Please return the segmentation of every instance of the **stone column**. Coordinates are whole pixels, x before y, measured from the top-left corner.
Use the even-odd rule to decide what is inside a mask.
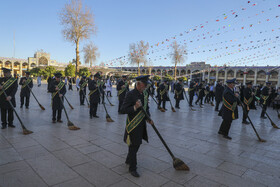
[[[207,83],[210,83],[210,74],[211,72],[209,68],[208,71],[208,79]]]
[[[246,84],[246,80],[247,74],[244,73],[243,84],[244,86]]]
[[[14,76],[14,62],[11,62],[12,69],[11,67],[12,71],[12,76]]]
[[[266,82],[270,81],[269,80],[269,75],[267,74],[268,70],[266,72]]]
[[[218,82],[218,73],[219,75],[218,69],[216,69],[216,82]]]
[[[19,72],[20,76],[22,76],[22,63],[20,63]]]
[[[234,72],[234,78],[237,78],[237,69],[235,69]]]
[[[280,69],[278,72],[278,78],[277,87],[280,87]]]
[[[225,74],[224,81],[226,84],[227,78],[227,70],[225,68]]]
[[[203,69],[202,80],[205,81],[205,71]]]
[[[254,85],[258,84],[257,83],[257,72],[259,71],[255,70],[254,81]]]

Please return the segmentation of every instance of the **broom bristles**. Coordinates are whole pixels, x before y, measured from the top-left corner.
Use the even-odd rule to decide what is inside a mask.
[[[172,111],[175,112],[177,111],[172,107]]]
[[[190,170],[188,166],[181,160],[177,158],[174,158],[173,163],[173,167],[177,170],[182,170],[189,171]]]
[[[112,120],[112,119],[107,113],[106,118],[107,122],[114,122],[114,120]]]
[[[110,104],[111,106],[115,106],[111,103]]]
[[[262,139],[258,140],[261,142],[266,142],[266,140]]]
[[[42,110],[46,110],[45,109],[40,103],[39,105]]]
[[[70,121],[68,121],[68,129],[71,130],[79,130],[80,128],[76,126]]]
[[[23,129],[23,134],[26,135],[33,133],[34,132],[26,129]]]
[[[278,118],[280,118],[280,114],[278,114]]]
[[[279,128],[275,123],[271,121],[271,124],[273,127],[274,128],[280,129]]]
[[[162,112],[164,112],[166,111],[162,108],[158,109]]]

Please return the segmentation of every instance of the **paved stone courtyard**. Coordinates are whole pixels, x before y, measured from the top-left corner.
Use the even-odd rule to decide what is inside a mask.
[[[250,115],[261,137],[268,141],[264,143],[259,143],[250,125],[241,125],[241,119],[234,121],[230,133],[233,139],[229,141],[216,134],[222,119],[214,112],[214,107],[207,105],[202,109],[195,105],[196,111],[190,111],[185,102],[181,102],[181,109],[175,113],[169,110],[164,113],[157,110],[154,101],[150,103],[152,117],[157,127],[175,155],[186,163],[190,168],[189,172],[174,170],[171,158],[152,129],[148,124],[149,143],[143,143],[138,153],[138,170],[141,176],[140,178],[134,178],[128,172],[128,167],[124,164],[128,146],[123,141],[123,137],[126,115],[117,115],[117,100],[115,88],[111,100],[116,106],[107,106],[110,115],[115,122],[111,123],[106,122],[104,109],[100,105],[98,109],[99,119],[90,119],[88,106],[79,106],[78,91],[67,91],[67,97],[76,109],[72,110],[66,105],[71,121],[82,129],[78,131],[71,131],[67,129],[65,116],[63,112],[63,123],[51,124],[51,116],[50,95],[46,91],[46,84],[40,87],[34,86],[34,92],[46,110],[42,111],[32,97],[30,109],[19,109],[19,89],[17,93],[17,110],[27,128],[35,132],[30,135],[23,135],[17,119],[14,121],[17,128],[0,130],[0,186],[6,187],[11,186],[19,187],[41,186],[67,187],[102,186],[117,186],[121,187],[136,186],[162,186],[167,187],[176,186],[255,186],[280,186],[280,130],[273,129],[268,120],[259,119],[260,108],[256,111],[251,111]],[[276,124],[280,126],[276,112],[269,109],[271,116]],[[166,107],[170,109],[170,105]]]

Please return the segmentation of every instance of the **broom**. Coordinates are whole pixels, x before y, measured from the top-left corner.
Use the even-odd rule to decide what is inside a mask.
[[[35,99],[42,110],[46,110],[45,109],[39,102],[35,95],[27,83],[27,86],[30,91]]]
[[[266,111],[265,112],[265,113],[269,120],[273,128],[279,129],[279,128],[272,120]],[[263,106],[264,105],[260,104],[261,108],[263,108]],[[257,97],[255,98],[259,100]]]
[[[21,125],[23,132],[24,136],[25,135],[33,133],[33,131],[27,130],[19,116],[10,100],[8,101],[10,105],[15,113]],[[6,98],[8,97],[4,89],[3,88],[3,92]]]
[[[64,97],[68,104],[71,109],[75,109],[74,108],[70,103],[66,97],[65,95]]]
[[[154,124],[151,124],[152,127],[158,136],[165,147],[172,158],[173,160],[173,167],[177,170],[184,170],[188,171],[190,170],[188,166],[181,160],[178,158],[176,158],[169,148],[166,143],[157,129]],[[149,121],[153,121],[152,120],[145,110],[144,109],[142,106],[141,109]]]
[[[83,89],[82,88],[82,92],[85,98],[88,105],[88,108],[90,108],[90,104],[86,96],[86,94],[85,94]]]
[[[187,104],[189,104],[190,108],[192,111],[196,111],[195,108],[194,110],[192,106],[190,106],[190,103],[187,96],[185,90],[184,92],[185,98],[186,98]]]
[[[102,103],[106,113],[106,121],[109,122],[114,122],[114,120],[112,120],[112,119],[108,113],[107,109],[104,102]],[[100,89],[98,86],[99,93],[101,93]]]
[[[59,97],[62,105],[63,107],[63,109],[65,113],[67,120],[67,125],[69,130],[79,130],[80,128],[76,126],[71,122],[69,118],[66,110],[63,102],[62,97]],[[60,92],[59,93],[60,95]]]
[[[277,108],[278,119],[279,118],[280,120],[280,114]]]
[[[257,137],[260,142],[266,142],[266,140],[260,138],[259,134],[258,133],[253,124],[253,123],[250,118],[246,109],[245,108],[245,107],[242,102],[238,99],[241,104],[242,108],[246,115],[255,133]]]
[[[212,101],[211,102],[211,106],[215,106]]]
[[[169,94],[167,94],[167,96],[170,102],[172,112],[176,112],[176,111],[173,106],[171,100],[169,96]]]
[[[158,103],[152,95],[149,94],[149,96],[151,96],[151,97],[158,106],[160,111],[163,112],[165,112],[165,108],[164,110],[160,105],[159,107]]]

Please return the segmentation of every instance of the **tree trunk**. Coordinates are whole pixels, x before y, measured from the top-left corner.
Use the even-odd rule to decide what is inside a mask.
[[[79,66],[79,59],[80,61],[79,52],[79,38],[76,42],[76,73],[75,71],[76,75],[77,76],[78,76]]]
[[[176,82],[176,71],[177,63],[175,63],[175,66],[174,71],[175,69],[174,74],[174,78]]]
[[[138,76],[140,76],[140,62],[138,62]]]

